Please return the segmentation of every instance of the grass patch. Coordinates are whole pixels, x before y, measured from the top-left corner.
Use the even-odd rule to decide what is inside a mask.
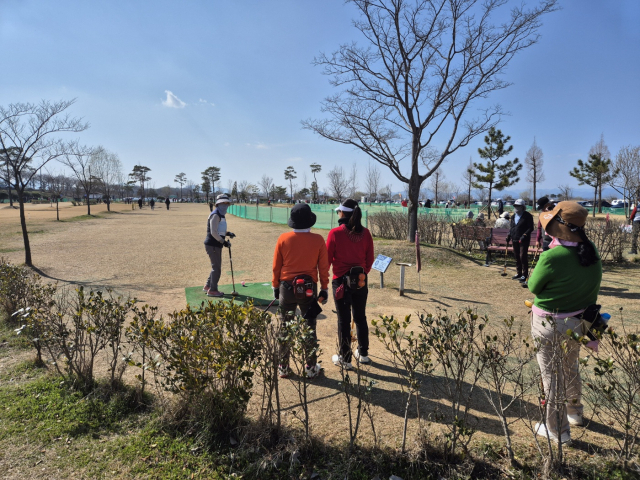
[[[59,220],[62,222],[76,222],[94,219],[101,219],[105,218],[100,215],[90,215],[86,214],[84,215],[76,216],[65,219]]]
[[[22,251],[24,250],[23,246],[22,248],[0,248],[0,254],[5,253],[9,253],[18,251]]]

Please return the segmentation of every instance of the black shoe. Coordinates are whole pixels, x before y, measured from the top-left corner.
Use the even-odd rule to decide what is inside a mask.
[[[522,276],[519,280],[520,283],[526,283],[527,279],[526,276]]]
[[[520,280],[518,279],[522,278],[522,275],[521,274],[517,274],[513,276],[512,279],[513,280]]]

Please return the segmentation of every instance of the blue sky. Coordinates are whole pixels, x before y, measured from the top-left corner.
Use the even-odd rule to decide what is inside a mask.
[[[300,120],[321,117],[320,101],[334,91],[319,68],[312,65],[313,57],[358,37],[351,23],[356,11],[341,0],[292,0],[108,2],[0,0],[0,43],[5,71],[0,78],[0,103],[78,98],[71,112],[88,120],[92,128],[79,135],[82,143],[102,146],[119,154],[127,172],[137,163],[149,166],[156,187],[172,184],[175,174],[182,172],[198,183],[201,171],[212,164],[222,168],[222,187],[231,179],[256,182],[266,173],[284,186],[283,170],[290,164],[298,171],[298,185],[305,170],[310,184],[309,163],[320,162],[325,173],[339,163],[348,168],[356,161],[363,172],[369,159],[354,149],[324,140],[301,128]],[[522,159],[535,138],[545,154],[545,175],[542,190],[553,191],[558,184],[578,184],[566,174],[603,134],[613,157],[622,145],[640,145],[640,2],[636,0],[561,0],[562,10],[546,16],[539,43],[513,59],[504,78],[515,85],[490,97],[510,113],[498,127],[513,140],[514,154]],[[459,173],[471,158],[478,160],[477,149],[483,142],[481,138],[452,155],[442,167],[448,180],[459,183]],[[388,173],[384,180],[399,191],[402,185]],[[523,179],[513,192],[529,188]],[[319,179],[321,190],[327,182],[322,175]]]

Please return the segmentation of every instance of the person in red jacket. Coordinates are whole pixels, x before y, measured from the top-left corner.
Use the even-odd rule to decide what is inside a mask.
[[[369,343],[366,305],[368,294],[367,277],[374,261],[374,247],[372,237],[368,229],[361,225],[362,213],[356,201],[348,198],[337,209],[339,217],[339,227],[330,230],[327,239],[328,262],[333,268],[332,286],[338,319],[338,335],[339,353],[331,358],[335,365],[348,369],[352,369],[351,330],[352,312],[357,334],[358,347],[355,353],[355,359],[364,364],[371,363],[368,354]]]

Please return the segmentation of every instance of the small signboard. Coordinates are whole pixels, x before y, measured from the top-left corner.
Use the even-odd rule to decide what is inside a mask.
[[[372,269],[376,270],[382,273],[385,273],[392,261],[392,258],[379,254],[381,255],[378,255],[372,267]]]

